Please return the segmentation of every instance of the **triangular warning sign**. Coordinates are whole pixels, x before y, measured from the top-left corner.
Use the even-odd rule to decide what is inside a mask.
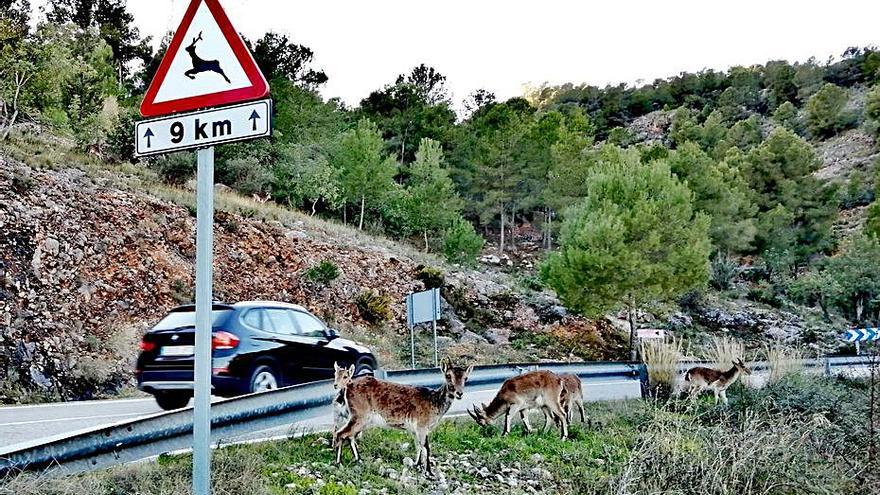
[[[263,98],[269,94],[269,88],[267,82],[240,36],[233,27],[218,0],[192,0],[181,24],[177,30],[141,105],[141,114],[146,117],[164,115],[209,107],[225,105]]]

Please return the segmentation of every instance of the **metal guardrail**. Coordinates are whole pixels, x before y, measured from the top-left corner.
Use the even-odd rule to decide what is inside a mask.
[[[93,428],[32,443],[14,445],[9,452],[0,452],[0,478],[17,472],[60,468],[67,473],[77,473],[147,458],[191,447],[193,425],[191,408]],[[331,381],[322,381],[220,401],[212,404],[212,444],[217,444],[231,437],[288,425],[325,416],[334,394]],[[500,385],[504,380],[532,369],[546,369],[556,372],[577,374],[588,384],[592,380],[614,377],[643,381],[647,378],[644,366],[638,363],[599,362],[595,363],[560,363],[514,364],[475,367],[468,380],[468,387]],[[386,380],[409,385],[435,387],[441,384],[442,378],[439,369],[426,369],[379,372]]]
[[[867,356],[844,356],[840,357],[832,357],[812,358],[800,359],[796,367],[804,368],[808,370],[813,369],[821,369],[826,376],[830,376],[848,368],[863,368],[871,365],[871,358]],[[712,364],[704,361],[685,361],[679,363],[679,372],[683,373],[693,366]],[[754,371],[762,371],[769,370],[770,366],[767,362],[760,361],[745,363]]]

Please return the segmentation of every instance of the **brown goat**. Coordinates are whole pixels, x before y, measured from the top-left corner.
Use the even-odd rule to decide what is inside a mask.
[[[741,374],[750,375],[751,371],[743,362],[740,358],[733,362],[733,367],[726,371],[722,371],[714,369],[702,367],[694,367],[687,371],[684,376],[684,380],[688,385],[688,392],[690,397],[694,398],[706,390],[713,390],[716,405],[719,399],[726,405],[728,401],[726,391],[731,385],[737,381]]]
[[[568,422],[561,404],[562,396],[564,392],[562,378],[552,372],[545,370],[528,372],[505,381],[497,394],[488,405],[474,406],[473,410],[467,411],[478,424],[487,425],[500,415],[505,415],[503,434],[509,434],[511,417],[519,413],[527,432],[533,432],[526,413],[532,409],[540,409],[560,426],[562,438],[568,438]],[[548,421],[545,429],[550,427]]]
[[[356,462],[360,460],[355,437],[371,424],[373,418],[379,417],[386,425],[410,431],[414,435],[416,446],[416,465],[421,465],[423,460],[427,472],[431,475],[430,450],[428,436],[449,409],[453,401],[463,397],[465,383],[472,368],[455,367],[447,360],[440,366],[444,377],[444,385],[434,390],[422,387],[416,387],[383,381],[367,376],[352,381],[345,387],[345,399],[347,403],[350,417],[348,423],[335,433],[333,442],[337,450],[336,462],[340,464],[344,440],[348,440]]]
[[[578,407],[580,415],[581,422],[585,422],[585,418],[583,388],[581,380],[576,374],[564,373],[559,375],[563,382],[563,394],[561,400],[561,404],[566,414],[567,419],[570,423],[574,418],[574,407]]]

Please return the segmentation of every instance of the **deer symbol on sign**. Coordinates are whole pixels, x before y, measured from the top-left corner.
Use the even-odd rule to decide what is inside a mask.
[[[191,79],[195,80],[195,75],[204,72],[214,72],[219,74],[225,79],[227,83],[231,83],[230,79],[225,74],[218,60],[205,60],[199,57],[196,53],[196,45],[198,42],[203,40],[202,32],[200,32],[198,37],[193,39],[192,43],[188,47],[184,48],[192,59],[193,68],[185,72],[185,75]]]

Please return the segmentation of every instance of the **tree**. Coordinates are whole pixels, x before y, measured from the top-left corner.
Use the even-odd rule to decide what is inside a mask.
[[[508,215],[513,209],[518,196],[517,189],[525,178],[525,170],[523,166],[523,143],[533,123],[531,111],[520,108],[517,102],[492,105],[470,125],[471,130],[469,159],[473,166],[473,180],[472,185],[481,222],[486,225],[500,215],[500,236],[499,251],[504,252],[506,244],[506,234]]]
[[[865,233],[870,236],[880,239],[880,200],[875,200],[875,202],[871,204],[868,210],[868,218],[865,227]]]
[[[830,227],[836,214],[835,193],[834,187],[821,182],[812,175],[820,167],[820,162],[813,149],[806,141],[784,128],[776,128],[761,145],[744,154],[733,154],[726,159],[728,163],[741,170],[754,195],[753,200],[758,208],[759,233],[756,246],[763,251],[772,245],[781,250],[789,250],[797,260],[803,260],[813,253],[824,251],[831,247],[832,241]],[[780,245],[781,239],[791,238],[791,244],[786,246]],[[792,236],[780,237],[780,229],[788,230]],[[780,223],[784,217],[791,221],[786,225]]]
[[[638,151],[612,148],[606,150],[588,182],[585,200],[566,212],[559,240],[559,251],[551,254],[542,266],[542,276],[556,291],[566,306],[577,312],[592,316],[596,316],[625,307],[629,313],[632,352],[635,359],[635,328],[632,315],[633,311],[652,302],[672,299],[689,290],[703,285],[707,281],[710,244],[708,235],[709,217],[694,211],[692,192],[673,175],[668,165],[660,160],[642,165]]]
[[[868,93],[866,97],[865,108],[865,116],[872,122],[875,134],[880,134],[880,84],[873,87]]]
[[[92,27],[96,28],[105,42],[111,49],[117,84],[121,87],[130,75],[130,63],[135,60],[147,60],[152,53],[149,43],[150,39],[141,40],[139,32],[134,23],[134,17],[127,9],[126,0],[50,0],[47,11],[47,19],[52,23],[58,25],[72,23],[82,31],[87,33]]]
[[[846,112],[845,107],[849,98],[846,90],[831,83],[827,83],[807,101],[805,108],[807,128],[814,137],[827,138],[846,128],[854,123],[856,117],[850,112]]]
[[[792,284],[793,294],[806,302],[818,303],[827,312],[828,305],[834,307],[846,318],[854,324],[860,325],[880,317],[880,239],[859,235],[849,240],[838,255],[827,259],[811,271]]]
[[[272,83],[272,95],[275,102],[273,120],[273,139],[281,143],[318,144],[327,150],[337,138],[350,127],[346,113],[337,100],[323,101],[318,93],[299,86],[288,80],[276,78]]]
[[[278,160],[274,168],[271,191],[274,199],[280,203],[285,203],[291,206],[301,207],[304,203],[308,203],[312,216],[317,212],[317,204],[321,201],[332,210],[340,207],[341,195],[339,183],[339,171],[331,166],[329,160],[318,145],[301,145],[295,144],[283,146]]]
[[[414,163],[409,166],[409,177],[407,185],[410,221],[416,230],[423,234],[425,252],[429,249],[428,232],[440,232],[449,226],[454,218],[458,216],[461,209],[461,201],[456,192],[454,184],[447,171],[444,167],[444,158],[442,149],[439,143],[430,139],[426,138],[421,141]]]
[[[788,61],[771,61],[766,64],[764,70],[765,85],[769,92],[769,101],[771,109],[777,109],[785,103],[791,103],[796,101],[798,88],[795,82],[796,69],[787,62]]]
[[[717,162],[695,144],[689,142],[670,153],[667,161],[673,173],[694,192],[694,209],[708,215],[711,220],[710,235],[716,249],[726,253],[743,253],[749,251],[756,235],[755,216],[757,210],[751,201],[748,186],[734,167],[730,167],[726,162]]]
[[[777,107],[772,116],[773,121],[778,125],[783,127],[797,134],[801,134],[801,124],[799,120],[798,111],[794,104],[788,101],[786,101]]]
[[[445,150],[452,150],[455,144],[455,113],[450,107],[445,88],[445,77],[432,68],[421,65],[412,70],[409,75],[400,75],[394,83],[372,93],[361,102],[358,115],[376,122],[386,142],[389,154],[396,155],[401,163],[410,163],[414,158],[418,145],[423,138],[430,138],[441,143]]]
[[[470,94],[463,102],[466,118],[471,118],[479,111],[489,105],[496,103],[497,99],[495,94],[485,89],[478,89]]]
[[[442,103],[448,103],[449,98],[445,85],[446,77],[440,73],[435,69],[424,64],[421,64],[414,68],[408,76],[400,75],[395,84],[406,84],[410,85],[416,89],[416,95],[429,105],[434,105]]]
[[[272,32],[268,32],[252,46],[248,43],[259,67],[268,80],[272,81],[280,79],[286,80],[305,89],[315,90],[320,86],[327,82],[328,78],[325,72],[310,67],[314,57],[314,52],[308,47],[291,42],[288,36]]]
[[[0,0],[0,49],[8,45],[17,43],[24,39],[30,29],[29,25],[31,9],[29,0]]]
[[[363,229],[364,219],[367,201],[378,208],[395,185],[394,180],[396,165],[393,159],[384,155],[384,142],[376,125],[368,119],[361,119],[355,128],[343,134],[339,140],[338,148],[333,154],[331,162],[336,169],[340,171],[343,194],[346,204],[352,201],[359,201],[360,205],[359,230]]]
[[[58,25],[71,22],[83,30],[86,30],[92,26],[94,21],[94,12],[99,0],[50,0],[47,9],[47,20],[52,23]]]

